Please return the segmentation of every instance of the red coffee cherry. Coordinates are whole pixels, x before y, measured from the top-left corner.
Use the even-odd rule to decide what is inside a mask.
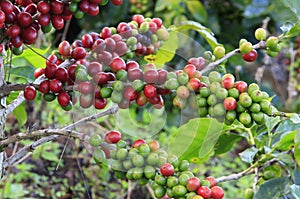
[[[37,78],[45,73],[45,68],[38,68],[36,69],[35,69],[34,73],[34,77]]]
[[[83,47],[86,48],[91,48],[93,44],[94,41],[93,40],[92,36],[89,34],[84,34],[81,39]]]
[[[217,183],[214,177],[213,176],[209,176],[204,179],[210,182],[210,187],[212,187],[216,186]]]
[[[204,199],[208,199],[212,197],[211,196],[212,192],[210,188],[206,186],[201,186],[197,191],[198,195],[202,196]]]
[[[65,91],[64,91],[60,93],[59,94],[57,98],[59,104],[63,107],[68,106],[70,102],[71,99],[69,94]]]
[[[20,34],[21,30],[19,26],[15,24],[11,25],[11,26],[7,28],[6,33],[7,36],[12,38],[18,36]]]
[[[123,95],[125,100],[131,101],[136,99],[138,95],[138,92],[134,90],[131,86],[126,86],[128,87],[125,87]]]
[[[227,97],[226,99],[225,97],[224,104],[224,108],[227,110],[235,110],[236,106],[236,102],[235,98],[231,97]]]
[[[75,59],[75,60],[84,59],[86,56],[86,50],[82,47],[76,47],[72,50],[71,55],[71,57]]]
[[[18,24],[24,27],[26,27],[30,25],[32,21],[32,17],[30,13],[26,12],[20,12],[17,16],[17,18]]]
[[[37,4],[37,10],[42,14],[46,14],[50,12],[50,5],[45,1],[39,1]]]
[[[54,15],[51,17],[51,21],[53,26],[56,30],[59,30],[63,28],[64,26],[64,21],[62,17],[63,16],[58,15]]]
[[[55,15],[59,15],[63,13],[64,9],[64,6],[62,2],[60,1],[55,0],[51,0],[50,6],[51,8],[51,13]]]
[[[56,64],[50,64],[46,66],[45,71],[45,76],[50,79],[54,78],[55,77],[55,73],[58,68]]]
[[[133,148],[137,148],[141,145],[146,143],[147,142],[143,139],[139,139],[135,141],[134,141],[132,145]]]
[[[101,109],[105,108],[108,102],[106,98],[98,98],[94,99],[94,107],[97,109]]]
[[[252,62],[256,60],[257,58],[257,51],[254,49],[252,49],[249,53],[243,54],[242,57],[244,60],[248,62]]]
[[[167,163],[163,164],[160,168],[160,173],[164,176],[168,176],[166,177],[171,176],[174,174],[175,170],[173,165],[169,163]]]
[[[26,86],[26,88],[24,90],[24,98],[27,100],[34,100],[36,96],[36,89],[32,86]]]
[[[155,69],[149,69],[151,70],[147,70],[144,74],[143,77],[145,82],[150,84],[153,83],[157,83],[158,81],[159,76],[157,70]]]
[[[108,131],[110,132],[106,133],[105,138],[105,140],[107,143],[114,144],[120,141],[122,136],[121,137],[121,133],[118,131],[114,130],[112,131]]]
[[[59,44],[58,49],[59,53],[63,56],[70,56],[71,48],[71,46],[69,42],[65,40],[63,41]]]
[[[49,80],[45,80],[41,82],[39,86],[39,90],[40,92],[45,94],[49,92],[50,88],[49,90]]]
[[[49,84],[49,86],[50,90],[54,93],[59,93],[62,89],[62,82],[56,79],[52,79]]]
[[[233,75],[231,74],[225,74],[222,78],[222,82],[221,82],[223,87],[226,89],[229,89],[234,87],[234,83],[235,79]]]
[[[27,26],[29,27],[24,28],[21,34],[21,38],[22,37],[24,43],[29,45],[34,43],[37,37],[37,30],[31,26]]]
[[[118,57],[114,58],[113,59],[109,65],[112,71],[116,73],[117,72],[120,70],[126,70],[126,64],[122,58]]]
[[[87,94],[92,92],[94,88],[93,84],[92,83],[88,81],[83,81],[85,82],[80,82],[78,85],[78,90],[80,93]]]
[[[188,73],[189,78],[192,78],[193,77],[196,70],[196,69],[195,65],[191,64],[189,64],[185,66],[183,70],[187,75]]]
[[[235,88],[238,89],[239,92],[242,93],[247,91],[248,86],[246,82],[242,81],[239,81],[235,82]]]
[[[117,6],[121,5],[123,2],[123,0],[111,0],[112,3]]]
[[[186,183],[186,187],[188,191],[193,192],[197,191],[198,190],[200,186],[200,182],[199,178],[195,177],[191,177],[191,179],[190,177]]]
[[[61,81],[62,82],[67,82],[69,78],[68,72],[67,69],[63,68],[59,67],[61,68],[58,68],[55,72],[55,78]]]
[[[156,87],[155,87],[151,84],[149,84],[145,86],[144,89],[144,93],[147,98],[153,98],[157,95],[157,91]]]
[[[212,191],[211,197],[214,199],[222,199],[224,196],[224,192],[222,188],[218,186],[215,186],[211,188],[211,193]]]
[[[137,14],[132,17],[132,21],[134,21],[138,23],[138,25],[139,25],[144,22],[144,16],[140,14]]]

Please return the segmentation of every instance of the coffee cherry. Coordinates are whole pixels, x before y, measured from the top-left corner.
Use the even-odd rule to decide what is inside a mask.
[[[105,108],[108,102],[107,99],[103,98],[97,98],[95,99],[94,100],[94,107],[97,109],[101,109]]]
[[[67,69],[63,68],[58,68],[55,72],[55,78],[61,81],[62,82],[67,82],[69,78],[68,72]]]
[[[147,179],[152,179],[153,180],[156,175],[156,171],[154,167],[149,165],[148,165],[146,166],[145,166],[144,170],[144,174]]]
[[[216,58],[219,59],[223,57],[224,57],[225,53],[225,48],[221,46],[217,46],[214,50],[213,53]]]
[[[242,54],[245,54],[251,52],[253,48],[251,43],[246,41],[247,42],[243,42],[240,46],[239,49]]]
[[[164,176],[172,176],[174,173],[175,172],[174,167],[173,165],[169,163],[167,163],[163,164],[160,168],[160,173]]]
[[[206,186],[202,186],[200,187],[199,187],[197,191],[198,195],[202,196],[204,199],[208,199],[210,198],[212,193],[210,188]]]
[[[240,93],[246,92],[248,87],[247,83],[243,81],[238,81],[236,82],[235,83],[235,88],[237,88]]]
[[[122,58],[118,57],[117,57],[113,59],[109,65],[112,71],[114,72],[118,72],[120,70],[126,70],[126,64]]]
[[[266,34],[267,36],[266,30],[263,28],[259,28],[255,30],[255,38],[260,41],[267,39],[266,38]]]
[[[197,191],[200,187],[200,182],[199,178],[195,177],[191,177],[191,179],[190,177],[186,183],[187,190],[191,192]]]
[[[57,79],[52,79],[49,84],[49,89],[54,93],[59,93],[62,89],[62,82]]]
[[[266,47],[270,49],[272,51],[277,51],[277,46],[279,41],[278,37],[272,36],[270,37],[266,40]]]
[[[90,137],[89,142],[91,145],[91,146],[96,147],[100,146],[100,145],[103,141],[100,135],[98,134],[94,134]]]
[[[132,145],[133,148],[137,148],[141,145],[146,143],[147,142],[143,139],[139,139],[135,141],[134,141]]]
[[[107,133],[106,133],[105,137],[105,141],[108,143],[113,144],[119,142],[121,139],[121,133],[118,131],[113,130],[115,131],[111,131]]]
[[[68,41],[63,41],[59,44],[58,49],[59,53],[63,56],[70,56],[71,48],[69,47],[71,47]]]
[[[230,88],[234,87],[234,83],[235,79],[233,75],[231,74],[225,74],[222,78],[222,82],[221,82],[223,87],[227,89],[231,89]]]
[[[86,50],[82,47],[77,47],[73,49],[71,53],[71,57],[75,59],[75,60],[84,59],[86,56]]]
[[[80,105],[82,108],[90,108],[88,107],[92,106],[94,97],[93,98],[93,94],[89,93],[90,94],[81,94],[79,99]]]
[[[248,93],[241,93],[239,97],[239,102],[242,106],[246,108],[246,107],[250,107],[252,103],[252,100]]]
[[[246,125],[250,125],[252,121],[251,115],[249,113],[245,112],[241,113],[239,116],[239,120],[242,124]]]
[[[157,91],[156,87],[155,87],[151,84],[149,84],[145,86],[144,89],[144,93],[147,98],[153,98],[157,95]]]
[[[215,186],[211,188],[211,193],[212,191],[211,196],[212,198],[215,199],[222,199],[224,196],[224,192],[222,188],[218,186]]]
[[[64,107],[68,105],[71,99],[69,94],[65,91],[64,91],[60,93],[59,94],[57,97],[57,99],[59,103],[62,107]]]
[[[235,110],[236,106],[236,102],[235,98],[231,97],[227,97],[224,101],[224,105],[225,109],[230,111],[231,110]]]
[[[209,185],[210,188],[216,186],[217,184],[216,180],[213,176],[209,176],[204,179],[210,183],[210,187]]]
[[[246,199],[253,199],[254,193],[253,189],[248,188],[245,190],[244,197]]]
[[[248,62],[252,62],[256,60],[257,58],[257,51],[254,49],[252,49],[249,53],[243,54],[242,57],[244,60]]]
[[[27,100],[34,100],[36,96],[36,89],[32,86],[26,86],[24,90],[24,98]]]
[[[145,82],[150,84],[157,83],[158,81],[159,76],[157,70],[153,69],[149,70],[148,70],[144,73],[143,77]]]
[[[185,66],[183,70],[189,77],[189,78],[193,78],[196,70],[196,66],[192,64],[189,64]]]
[[[179,98],[186,99],[188,98],[190,94],[188,88],[185,86],[179,86],[176,91],[176,93]]]
[[[80,82],[78,85],[78,91],[83,94],[87,94],[92,92],[94,87],[92,83],[89,81],[83,81],[85,82]]]

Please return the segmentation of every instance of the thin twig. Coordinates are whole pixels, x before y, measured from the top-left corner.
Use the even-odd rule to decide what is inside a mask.
[[[3,166],[5,168],[11,165],[12,165],[21,158],[25,156],[28,153],[35,150],[37,147],[45,143],[53,140],[57,138],[59,135],[54,134],[46,137],[44,137],[30,144],[25,146],[19,151],[14,155],[10,157],[6,160],[4,161]],[[62,128],[61,131],[69,131],[80,125],[84,124],[89,121],[94,120],[98,118],[103,117],[107,115],[114,114],[118,111],[118,106],[116,105],[111,106],[111,107],[104,111],[82,119],[74,123],[69,125]],[[86,135],[82,134],[80,135],[84,136]]]

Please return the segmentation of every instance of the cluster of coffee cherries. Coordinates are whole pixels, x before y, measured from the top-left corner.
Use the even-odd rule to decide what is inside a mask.
[[[150,9],[153,5],[153,1],[145,0],[130,0],[130,10],[128,10],[132,13],[145,14],[143,15],[147,16],[152,14],[150,10],[152,9]]]
[[[14,1],[14,2],[6,0],[0,0],[0,27],[5,28],[6,34],[9,39],[9,44],[11,44],[13,48],[13,53],[18,55],[23,52],[23,43],[29,45],[35,43],[40,29],[44,32],[49,32],[53,27],[58,30],[63,29],[65,22],[71,19],[74,13],[70,9],[71,1],[49,0],[51,1],[41,0],[43,1],[32,0],[28,0],[24,1],[18,0]],[[85,0],[81,1],[75,1],[80,4],[79,8],[82,9],[91,15],[96,15],[99,11],[98,1],[92,0]],[[112,1],[119,5],[123,1]]]
[[[256,83],[252,83],[249,85],[243,81],[235,81],[235,77],[231,74],[226,74],[222,76],[219,72],[215,71],[211,71],[207,76],[202,76],[202,82],[206,85],[200,89],[199,94],[196,95],[197,103],[199,107],[199,113],[201,117],[209,115],[224,121],[225,118],[225,124],[232,124],[235,119],[237,119],[243,124],[247,127],[251,126],[255,122],[258,124],[263,124],[265,121],[265,115],[270,115],[272,112],[272,106],[269,97],[268,93],[261,91],[259,87]]]
[[[117,94],[112,94],[112,87],[116,88],[115,90],[120,91],[121,82],[127,79],[127,74],[130,79],[135,78],[137,70],[132,70],[136,67],[143,77],[143,73],[136,61],[125,63],[126,54],[144,55],[151,54],[168,38],[168,32],[162,25],[162,21],[158,18],[148,19],[144,19],[142,15],[135,15],[130,23],[120,23],[116,29],[107,27],[103,28],[100,33],[94,33],[84,34],[80,40],[76,40],[71,44],[66,41],[60,42],[57,52],[49,56],[46,61],[46,68],[37,70],[35,74],[36,78],[44,74],[46,79],[40,83],[38,88],[40,92],[44,94],[44,98],[48,101],[54,100],[57,96],[59,104],[66,110],[70,110],[72,102],[76,102],[76,96],[72,97],[73,89],[78,90],[81,94],[79,99],[81,107],[87,108],[93,105],[98,109],[104,108],[107,103],[107,99],[113,95],[112,99],[117,99]],[[26,99],[31,100],[35,98],[36,92],[34,86],[29,86],[25,88],[24,95]],[[66,67],[58,67],[64,60],[73,60],[75,63]],[[124,92],[125,99],[132,99],[131,90]],[[69,85],[73,86],[71,90],[65,89]],[[123,98],[113,101],[121,102]],[[110,82],[117,82],[110,86]],[[132,88],[126,86],[125,90]]]
[[[79,19],[83,17],[85,13],[91,16],[97,16],[100,11],[99,5],[106,5],[108,2],[108,0],[75,0],[77,1],[72,1],[70,5],[69,4],[69,9],[74,15],[74,17]],[[123,2],[123,0],[110,0],[112,3],[113,4],[117,6],[121,5]]]
[[[272,57],[276,57],[280,51],[281,49],[281,47],[279,43],[279,38],[275,36],[271,36],[267,38],[267,34],[265,29],[263,28],[257,28],[254,35],[257,40],[260,41],[264,41],[266,47],[265,47],[267,55],[271,56]],[[252,43],[248,41],[245,39],[241,39],[239,43],[239,49],[242,54],[242,58],[246,61],[248,62],[252,62],[256,60],[258,55],[257,52],[253,47]]]
[[[210,176],[201,180],[190,171],[190,163],[186,160],[180,160],[174,155],[169,155],[162,149],[161,149],[159,144],[155,139],[147,142],[143,139],[139,139],[133,142],[130,147],[129,147],[127,142],[121,139],[121,133],[114,130],[105,134],[104,141],[110,144],[114,144],[116,147],[108,152],[100,148],[103,140],[100,135],[96,134],[89,139],[92,146],[96,147],[93,155],[94,159],[98,164],[107,163],[106,158],[112,159],[110,166],[111,170],[114,172],[114,176],[119,179],[132,180],[137,181],[139,185],[144,185],[150,183],[156,197],[159,198],[172,198],[177,199],[181,198],[192,199],[222,199],[224,196],[224,192],[222,188],[218,186],[214,177]]]

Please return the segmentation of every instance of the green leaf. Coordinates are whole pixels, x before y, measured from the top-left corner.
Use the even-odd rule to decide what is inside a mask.
[[[27,119],[27,115],[25,107],[25,105],[23,102],[22,104],[18,106],[13,110],[13,114],[14,114],[17,120],[20,125],[24,125],[26,123]]]
[[[59,158],[57,157],[60,157],[56,154],[52,152],[54,151],[43,151],[41,156],[46,160],[57,162],[59,161]]]
[[[297,129],[295,135],[294,141],[295,143],[294,150],[294,154],[296,161],[299,167],[300,165],[300,129]]]
[[[187,8],[189,12],[194,18],[196,20],[200,22],[206,22],[207,18],[207,13],[202,3],[200,2],[202,1],[194,0],[187,0],[186,2]]]
[[[212,118],[196,118],[191,120],[187,123],[178,128],[177,133],[176,131],[174,138],[170,142],[168,147],[169,153],[177,155],[181,159],[190,159],[196,157],[201,158],[199,159],[205,158],[207,154],[211,152],[219,137],[220,136],[223,124]]]
[[[222,134],[219,138],[215,146],[215,154],[221,154],[225,153],[230,150],[231,150],[234,144],[240,140],[241,140],[242,137],[239,135],[231,133],[227,133],[229,134]]]
[[[163,44],[159,49],[156,54],[152,55],[145,56],[144,59],[149,62],[153,63],[159,68],[163,67],[165,64],[166,63],[172,60],[175,55],[176,51],[178,47],[178,38],[177,33],[179,32],[173,31],[169,33],[169,39],[165,42]]]
[[[275,118],[270,117],[266,119],[266,123],[265,124],[267,128],[267,131],[270,133],[276,125],[280,122],[281,122],[279,115],[278,117],[273,117]]]
[[[202,37],[206,40],[213,50],[216,46],[217,46],[221,45],[219,44],[214,36],[213,32],[208,28],[204,26],[197,22],[193,21],[185,21],[187,22],[182,22],[180,25],[176,26],[172,26],[168,29],[171,31],[175,31],[185,29],[194,30],[200,33]]]
[[[136,118],[136,114],[132,113],[139,110],[125,109],[120,109],[117,114],[117,124],[118,128],[122,130],[122,132],[131,136],[147,138],[145,137],[151,137],[161,131],[165,125],[167,119],[167,115],[164,109],[156,109],[152,107],[148,109],[143,110],[149,113],[148,114],[147,123],[138,122]]]
[[[283,132],[292,131],[297,129],[300,128],[300,124],[295,124],[289,119],[287,119],[285,120],[279,124],[276,130],[276,132]]]
[[[291,118],[290,116],[290,120],[295,124],[299,124],[300,122],[300,118],[298,114],[296,113],[295,112],[292,116]]]
[[[241,160],[248,163],[252,163],[254,158],[258,151],[258,149],[254,147],[250,148],[248,148],[239,154],[241,158]]]
[[[285,150],[290,150],[293,145],[294,145],[294,141],[295,131],[289,131],[291,132],[286,132],[282,134],[281,135],[279,139],[278,137],[279,141],[274,144],[273,143],[273,148],[278,150],[282,150],[287,151]]]
[[[300,0],[281,0],[281,2],[295,14],[298,18],[299,21],[300,19],[300,10],[299,6],[300,4]]]
[[[294,171],[294,182],[295,184],[300,186],[300,172],[299,168],[295,168]]]
[[[293,25],[289,23],[290,24],[286,24],[280,28],[285,32],[284,37],[284,38],[288,38],[286,39],[291,38],[297,36],[299,36],[300,34],[300,23],[297,23]]]
[[[293,165],[294,163],[294,161],[292,157],[290,156],[292,155],[287,154],[283,154],[279,153],[281,154],[277,154],[273,155],[277,158],[278,158],[278,160],[283,162],[288,165]]]
[[[35,68],[31,66],[21,66],[17,67],[12,67],[10,71],[10,74],[16,77],[19,77],[24,78],[29,81],[31,81],[31,82],[35,80],[34,75],[33,76],[35,69]]]
[[[254,198],[255,199],[259,199],[266,198],[264,199],[271,198],[280,198],[278,197],[286,193],[289,189],[289,177],[280,177],[282,178],[277,178],[269,180],[265,182],[260,186],[259,190],[255,193]]]
[[[292,186],[291,184],[291,191],[292,195],[296,198],[294,199],[300,199],[300,186],[298,185],[293,184]]]
[[[36,68],[46,67],[45,57],[41,57],[44,56],[45,56],[49,49],[50,49],[50,45],[48,48],[44,49],[35,48],[31,47],[31,49],[25,49],[21,55],[13,57],[15,58],[13,59],[23,58],[27,60],[30,64]]]

